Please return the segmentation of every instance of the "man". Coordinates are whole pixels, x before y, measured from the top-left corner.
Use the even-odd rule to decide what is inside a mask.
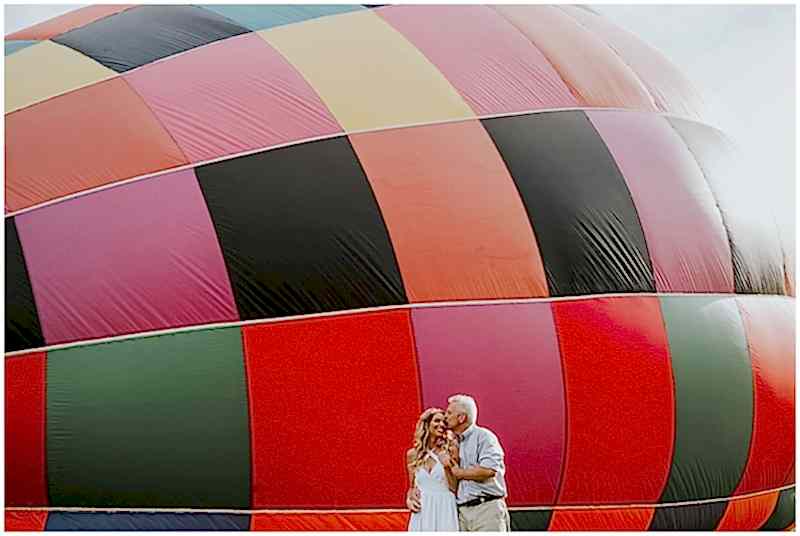
[[[504,453],[497,437],[493,432],[477,425],[477,405],[474,399],[466,395],[460,394],[449,397],[445,418],[448,428],[454,432],[459,440],[459,463],[450,465],[453,475],[459,480],[457,498],[460,531],[510,531],[510,518],[505,500],[507,490],[504,478],[505,474]],[[407,506],[413,511],[420,511],[419,490],[410,489],[407,495]]]

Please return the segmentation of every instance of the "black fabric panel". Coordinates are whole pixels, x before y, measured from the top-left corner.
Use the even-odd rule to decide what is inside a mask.
[[[252,319],[406,303],[406,296],[388,233],[368,181],[347,138],[340,137],[266,152],[199,167],[196,172],[221,244],[241,319]]]
[[[5,257],[6,261],[5,276],[6,299],[5,304],[5,352],[41,347],[45,345],[26,265],[14,218],[6,218],[5,225]]]
[[[648,530],[653,531],[677,530],[694,531],[712,531],[716,528],[724,513],[728,503],[724,501],[720,502],[685,506],[655,508],[655,512]]]
[[[622,292],[654,292],[655,288],[650,259],[641,225],[627,185],[606,146],[582,111],[542,113],[482,120],[502,156],[519,190],[538,241],[546,272],[550,295],[557,296]]]
[[[251,31],[211,11],[187,5],[161,5],[157,6],[139,6],[70,31],[51,40],[74,49],[90,57],[116,72],[123,72],[168,56],[232,36]]]
[[[795,488],[791,488],[781,492],[775,507],[771,515],[765,523],[760,529],[765,531],[776,530],[783,530],[787,528],[795,522]]]
[[[529,511],[521,510],[510,510],[511,531],[547,531],[552,515],[552,510],[533,510]]]
[[[49,514],[45,530],[50,531],[249,531],[250,515],[228,514],[207,514],[203,513],[191,514],[143,513],[111,513],[97,512],[87,513],[53,512]]]

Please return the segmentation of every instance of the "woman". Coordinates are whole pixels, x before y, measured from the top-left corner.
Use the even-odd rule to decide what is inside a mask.
[[[411,489],[418,488],[421,494],[421,508],[419,512],[411,514],[408,531],[459,531],[457,507],[455,496],[458,483],[451,471],[451,464],[457,464],[457,448],[447,436],[443,409],[431,408],[424,411],[417,422],[412,448],[407,451],[407,466]]]

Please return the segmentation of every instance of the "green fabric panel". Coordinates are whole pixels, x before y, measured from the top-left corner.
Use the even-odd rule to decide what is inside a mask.
[[[781,493],[772,514],[760,530],[784,530],[795,522],[795,488],[791,488],[781,492]]]
[[[340,5],[326,4],[304,5],[293,4],[281,5],[274,4],[270,5],[247,4],[243,5],[229,4],[207,4],[198,6],[213,11],[249,29],[256,31],[301,22],[306,20],[364,9],[363,5]]]
[[[662,311],[668,335],[675,385],[675,440],[671,471],[660,502],[676,502],[729,496],[737,486],[747,461],[752,430],[753,406],[752,370],[744,329],[735,300],[727,297],[689,296],[661,297]]]
[[[511,531],[547,531],[552,515],[552,510],[511,510],[510,514]]]
[[[706,504],[672,507],[664,507],[656,508],[648,530],[653,531],[714,531],[725,512],[728,504],[726,501]]]
[[[16,41],[5,41],[5,56],[7,56],[22,49],[26,48],[32,45],[39,43],[41,41],[33,40],[20,40]]]
[[[241,338],[239,327],[164,335],[53,351],[48,353],[47,386],[47,462],[51,506],[84,506],[249,508],[250,486],[250,447],[246,381]]]

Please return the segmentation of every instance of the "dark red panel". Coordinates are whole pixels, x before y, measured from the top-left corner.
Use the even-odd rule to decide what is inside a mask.
[[[567,406],[567,450],[558,503],[581,504],[638,503],[657,500],[667,479],[670,467],[674,429],[673,385],[667,339],[657,297],[629,297],[558,302],[552,304],[564,369]]]
[[[505,451],[507,472],[505,477],[511,505],[549,505],[555,502],[561,469],[564,444],[564,397],[560,355],[549,303],[533,303],[429,308],[413,310],[412,316],[418,354],[424,406],[446,407],[448,396],[461,392],[469,394],[478,402],[478,423],[496,433]]]
[[[5,510],[5,517],[4,532],[17,531],[34,531],[39,532],[44,531],[48,515],[46,511],[13,511]]]
[[[752,365],[754,388],[754,408],[753,429],[748,459],[743,475],[734,493],[738,495],[780,487],[793,466],[795,451],[795,333],[794,300],[785,298],[761,296],[742,296],[737,299],[745,330]]]
[[[318,514],[314,513],[282,514],[257,514],[252,516],[250,530],[255,531],[380,531],[403,531],[407,530],[410,514],[402,512],[378,513],[366,512],[362,513],[330,513]]]
[[[620,509],[574,510],[560,510],[554,512],[548,530],[553,531],[617,531],[621,530],[636,531],[646,531],[654,513],[655,508],[625,508]]]
[[[415,355],[408,310],[330,317],[243,327],[250,396],[253,508],[306,508],[403,507],[408,475],[402,463],[403,454],[411,445],[414,426],[421,411]]]
[[[5,497],[5,504],[9,506],[48,506],[45,466],[45,412],[46,404],[45,395],[46,353],[42,352],[9,357],[5,359]]]
[[[760,495],[743,499],[731,500],[728,504],[725,512],[716,529],[719,531],[751,531],[758,530],[767,520],[773,511],[778,499],[780,492],[776,492]]]

